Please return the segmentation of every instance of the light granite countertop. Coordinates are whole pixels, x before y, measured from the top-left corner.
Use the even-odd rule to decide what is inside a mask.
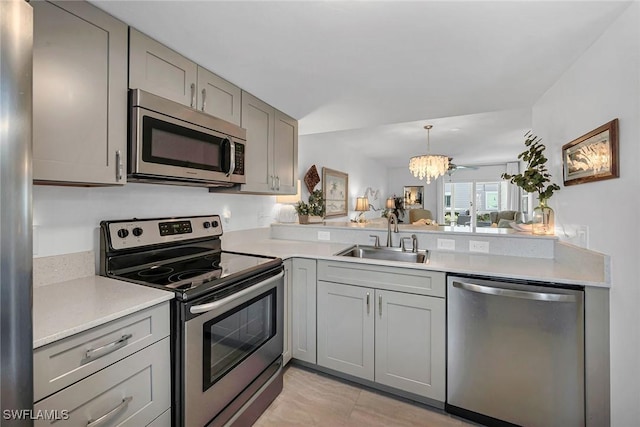
[[[174,298],[174,293],[137,285],[100,276],[90,276],[73,280],[33,288],[33,331],[34,349],[152,306]]]
[[[393,261],[375,260],[343,257],[334,255],[352,246],[354,244],[314,242],[263,238],[250,241],[243,240],[223,242],[223,249],[233,251],[285,258],[300,257],[381,265],[385,265],[439,271],[456,274],[478,275],[497,278],[526,280],[569,285],[611,287],[603,274],[598,275],[587,269],[580,268],[580,263],[553,259],[546,259],[441,251],[430,251],[428,262],[424,264],[410,264]]]

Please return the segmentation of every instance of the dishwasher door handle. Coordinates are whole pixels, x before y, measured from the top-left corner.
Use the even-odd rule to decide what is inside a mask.
[[[541,301],[556,302],[576,302],[576,298],[574,295],[560,294],[541,292],[522,291],[520,290],[499,288],[463,282],[453,281],[452,283],[453,287],[473,292],[490,295],[524,299]]]

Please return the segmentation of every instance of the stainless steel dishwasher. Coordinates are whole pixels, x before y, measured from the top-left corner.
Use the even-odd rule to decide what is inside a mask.
[[[505,425],[505,422],[522,426],[585,426],[584,355],[584,290],[570,289],[449,276],[447,283],[447,411],[489,425]]]

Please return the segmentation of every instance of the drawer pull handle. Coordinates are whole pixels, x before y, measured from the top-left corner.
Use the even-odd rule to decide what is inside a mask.
[[[134,397],[130,396],[123,399],[121,403],[116,407],[100,417],[95,420],[89,420],[87,423],[87,427],[98,427],[106,423],[116,416],[122,411],[127,408],[130,403]]]
[[[81,363],[84,364],[104,356],[113,352],[127,345],[130,338],[132,338],[132,334],[126,334],[117,340],[98,348],[94,349],[90,349],[86,351],[85,356]]]

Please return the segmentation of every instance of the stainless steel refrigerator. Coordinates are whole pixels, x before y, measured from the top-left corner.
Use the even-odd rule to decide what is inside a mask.
[[[2,426],[25,426],[33,424],[29,412],[18,412],[33,408],[32,274],[32,141],[32,54],[33,32],[32,7],[23,0],[0,0],[0,323],[0,347],[1,405],[0,422]]]

